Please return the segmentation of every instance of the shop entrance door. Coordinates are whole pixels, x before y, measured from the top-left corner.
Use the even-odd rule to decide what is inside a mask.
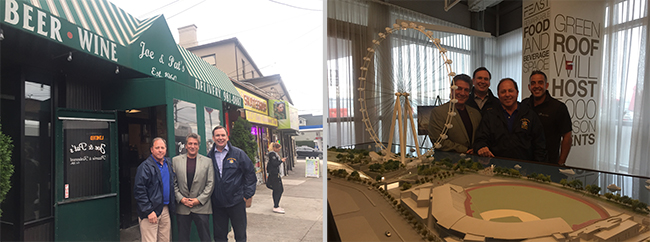
[[[55,129],[55,155],[56,159],[55,178],[55,241],[116,241],[120,240],[119,225],[119,199],[118,195],[117,136],[116,113],[112,112],[59,109],[56,114]]]
[[[159,136],[167,138],[165,130],[166,126],[165,105],[135,109],[117,113],[118,121],[119,170],[120,226],[123,230],[138,224],[137,205],[133,193],[133,188],[137,171],[137,167],[150,155],[150,146],[153,139]]]

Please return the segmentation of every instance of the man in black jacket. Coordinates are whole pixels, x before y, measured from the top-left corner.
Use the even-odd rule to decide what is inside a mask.
[[[546,146],[548,154],[548,162],[555,164],[564,165],[570,151],[572,142],[572,127],[571,118],[566,104],[552,97],[547,89],[549,85],[545,73],[541,71],[534,71],[530,74],[528,87],[531,93],[530,97],[523,100],[521,105],[526,105],[532,108],[538,115],[544,128],[544,132],[546,141]]]
[[[474,108],[478,110],[483,114],[486,109],[498,107],[500,105],[498,97],[495,97],[489,88],[490,87],[491,73],[484,67],[478,67],[473,73],[473,86],[469,95],[469,99],[466,101],[466,105]]]
[[[528,107],[517,102],[518,92],[517,84],[511,78],[503,78],[498,85],[498,94],[501,105],[497,108],[485,110],[475,138],[474,148],[475,152],[481,156],[494,157],[503,157],[534,161],[545,162],[547,158],[544,135],[542,126],[537,114]]]
[[[257,184],[257,179],[252,162],[244,151],[230,144],[228,135],[226,129],[221,126],[216,126],[213,130],[213,136],[214,144],[208,155],[213,161],[215,177],[214,182],[214,190],[211,197],[213,216],[213,224],[214,240],[218,242],[222,241],[227,242],[228,226],[228,222],[230,219],[236,242],[245,242],[247,238],[246,233],[247,222],[246,213],[246,207],[250,206]]]
[[[175,178],[171,168],[167,157],[165,157],[166,151],[166,143],[164,139],[158,137],[153,139],[150,156],[138,166],[135,178],[134,191],[134,197],[136,201],[141,235],[141,241],[145,242],[152,241],[171,241],[171,225],[170,214],[175,212],[175,199],[173,182]]]

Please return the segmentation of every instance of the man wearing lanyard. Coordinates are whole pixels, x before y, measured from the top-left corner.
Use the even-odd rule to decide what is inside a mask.
[[[212,159],[215,171],[215,184],[211,199],[213,214],[213,224],[214,240],[218,242],[223,241],[227,241],[228,227],[228,222],[230,219],[234,233],[236,242],[245,242],[247,238],[246,233],[247,222],[246,213],[246,207],[251,205],[252,197],[255,192],[257,180],[252,162],[244,151],[230,144],[228,135],[226,129],[221,126],[216,126],[213,130],[213,136],[214,144],[207,156]]]
[[[151,155],[138,166],[135,178],[134,191],[134,196],[136,201],[141,235],[141,241],[145,242],[152,241],[171,241],[171,224],[170,213],[175,212],[175,198],[173,190],[174,174],[168,164],[168,160],[165,156],[166,152],[166,143],[164,139],[158,137],[153,140],[151,148]]]

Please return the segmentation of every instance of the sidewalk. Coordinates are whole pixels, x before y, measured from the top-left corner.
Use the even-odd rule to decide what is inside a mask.
[[[280,206],[284,208],[286,212],[285,214],[278,214],[272,212],[273,205],[272,190],[266,188],[265,184],[258,186],[253,201],[252,207],[247,209],[248,229],[247,228],[248,241],[314,241],[323,242],[323,178],[305,178],[305,159],[297,161],[292,171],[289,171],[287,176],[282,177],[284,189],[280,202]],[[229,236],[229,241],[235,241],[232,232]]]
[[[257,187],[252,206],[247,209],[247,231],[248,241],[286,241],[323,242],[323,178],[305,178],[305,159],[298,159],[293,170],[289,171],[287,176],[282,177],[284,191],[279,205],[284,208],[287,213],[283,214],[273,213],[272,191],[262,184]],[[121,241],[140,241],[139,228],[135,226],[121,231]],[[232,231],[229,235],[229,241],[235,241]]]

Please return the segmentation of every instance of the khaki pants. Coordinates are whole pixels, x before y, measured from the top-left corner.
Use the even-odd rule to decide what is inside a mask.
[[[139,223],[141,235],[141,242],[156,242],[158,241],[167,242],[171,241],[171,221],[168,206],[164,206],[161,214],[158,218],[157,224],[150,223],[148,219],[139,219]]]

